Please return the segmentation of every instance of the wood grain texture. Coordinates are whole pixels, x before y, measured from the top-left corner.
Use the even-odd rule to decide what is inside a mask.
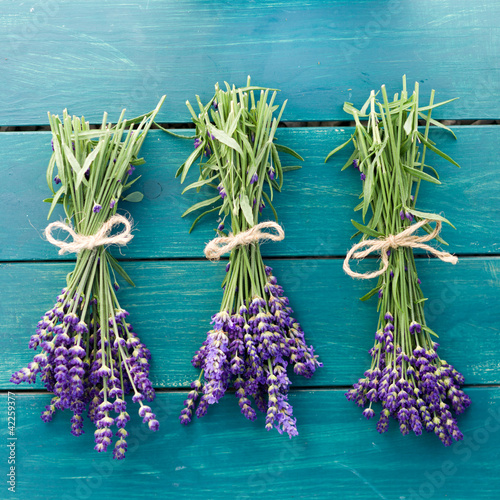
[[[228,2],[156,0],[121,2],[48,0],[28,3],[18,1],[2,2],[0,29],[4,42],[0,66],[2,89],[0,100],[0,125],[30,125],[47,123],[47,110],[58,112],[67,106],[72,113],[83,114],[92,121],[100,123],[102,110],[107,110],[115,119],[124,106],[134,114],[141,114],[152,108],[162,94],[168,93],[168,101],[159,119],[172,123],[189,120],[183,103],[198,93],[205,99],[210,96],[216,81],[244,85],[248,74],[252,75],[254,83],[283,89],[282,99],[289,98],[286,120],[314,120],[347,119],[341,108],[344,101],[364,102],[370,91],[385,83],[391,92],[399,91],[402,74],[406,73],[410,82],[421,81],[423,99],[435,88],[441,100],[457,97],[462,99],[436,112],[436,116],[452,118],[500,118],[500,109],[497,98],[500,88],[500,40],[498,23],[500,4],[494,0],[459,0],[406,2],[386,0],[376,6],[371,0],[269,1],[249,2],[241,0]]]
[[[353,218],[360,220],[360,214],[353,212],[361,188],[358,175],[353,168],[341,173],[340,168],[350,155],[351,150],[340,153],[325,165],[324,160],[329,151],[346,140],[352,132],[352,128],[294,128],[279,129],[278,140],[301,153],[305,159],[302,170],[287,173],[282,193],[275,196],[274,203],[286,233],[284,242],[264,244],[263,253],[270,256],[307,256],[344,255],[351,244],[350,237],[356,231],[349,221]],[[498,253],[500,249],[496,226],[500,216],[500,204],[498,196],[498,166],[496,150],[500,140],[500,128],[494,126],[454,127],[458,140],[437,130],[431,135],[441,148],[458,161],[462,168],[458,169],[429,152],[427,161],[438,168],[443,185],[422,183],[418,204],[421,210],[441,213],[456,225],[456,231],[448,226],[443,228],[443,235],[450,245],[449,250],[453,253],[481,254]],[[203,257],[203,247],[215,234],[216,216],[207,216],[190,236],[187,232],[196,216],[180,217],[187,208],[204,198],[204,194],[192,191],[181,196],[182,187],[173,175],[192,149],[192,142],[174,138],[160,131],[152,131],[146,141],[142,151],[147,163],[139,170],[142,177],[136,185],[145,196],[141,203],[121,203],[120,210],[130,212],[136,224],[135,239],[117,256],[127,258]],[[46,166],[50,157],[50,133],[0,133],[0,147],[3,152],[4,173],[0,185],[0,205],[3,211],[4,230],[0,231],[0,261],[39,259],[60,259],[55,248],[42,239],[49,205],[41,202],[50,195],[45,179]],[[282,155],[287,165],[297,164],[297,160]],[[267,208],[262,217],[273,219],[272,212]],[[61,210],[52,217],[54,221],[63,214]]]
[[[434,435],[402,436],[392,421],[387,433],[381,436],[375,431],[376,421],[366,421],[357,407],[344,399],[343,391],[333,390],[292,392],[290,400],[298,421],[299,436],[290,440],[274,431],[266,432],[262,415],[256,422],[247,422],[239,412],[236,400],[229,394],[202,419],[185,428],[180,425],[177,417],[186,393],[159,394],[154,404],[160,423],[160,432],[149,432],[131,408],[129,450],[126,460],[116,463],[110,453],[98,454],[93,450],[93,438],[90,424],[83,436],[76,438],[69,434],[69,415],[59,413],[49,425],[42,422],[38,416],[49,398],[43,395],[18,394],[16,415],[17,491],[4,497],[19,500],[31,498],[56,498],[60,500],[151,499],[204,499],[225,498],[244,500],[257,498],[278,500],[318,498],[409,500],[438,499],[469,500],[490,500],[497,497],[500,481],[497,471],[500,454],[498,443],[500,432],[500,390],[496,388],[470,388],[473,405],[458,419],[465,440],[445,449]],[[2,395],[1,418],[5,418],[6,398]],[[2,460],[1,471],[6,471],[6,460]],[[5,458],[9,450],[2,446]]]
[[[220,288],[224,273],[225,263],[193,262],[130,262],[124,266],[138,287],[127,287],[120,290],[119,299],[123,307],[131,312],[129,319],[140,337],[153,352],[152,379],[156,387],[186,387],[200,373],[190,365],[190,360],[205,338],[211,316],[219,310],[222,294]],[[377,319],[375,300],[365,303],[357,300],[373,287],[371,282],[353,280],[344,274],[341,260],[292,260],[268,261],[288,295],[297,318],[304,328],[308,342],[314,345],[324,365],[309,382],[301,377],[293,377],[293,386],[344,386],[354,383],[369,368],[370,358],[367,352],[372,345]],[[429,326],[440,335],[440,355],[465,375],[468,384],[500,383],[500,348],[498,294],[500,283],[500,258],[463,258],[456,267],[435,260],[421,259],[417,263],[424,293],[429,299],[424,306]],[[0,352],[9,353],[1,363],[0,388],[13,388],[8,381],[12,372],[26,365],[35,354],[27,348],[29,337],[33,332],[40,315],[52,305],[68,273],[72,268],[71,264],[10,264],[0,266],[0,286],[3,298],[0,304],[0,316],[4,319],[0,336]],[[364,271],[374,264],[372,260],[361,267]]]

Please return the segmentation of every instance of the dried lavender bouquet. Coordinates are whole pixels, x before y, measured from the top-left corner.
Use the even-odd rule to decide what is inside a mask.
[[[71,117],[64,110],[63,119],[49,113],[53,152],[47,171],[47,181],[53,195],[47,202],[51,203],[48,219],[58,203],[63,205],[66,215],[66,223],[56,222],[49,225],[45,233],[48,240],[60,248],[59,254],[70,252],[78,253],[75,268],[67,277],[67,283],[52,308],[43,315],[29,343],[29,348],[40,351],[26,367],[13,374],[11,382],[18,384],[22,382],[34,383],[39,374],[47,390],[55,395],[40,417],[46,422],[50,421],[57,409],[72,411],[71,432],[76,436],[83,434],[83,413],[88,407],[88,416],[95,425],[95,450],[102,453],[111,444],[115,425],[117,438],[113,451],[114,459],[124,459],[127,447],[125,427],[129,419],[125,394],[133,392],[132,400],[139,405],[139,414],[152,431],[158,430],[159,424],[151,408],[142,402],[154,400],[155,393],[149,378],[150,352],[134,332],[127,320],[129,313],[120,306],[116,293],[119,287],[115,278],[116,272],[132,285],[132,281],[107,249],[108,244],[123,245],[132,239],[130,220],[116,213],[119,200],[140,201],[141,193],[124,194],[138,178],[128,180],[136,167],[145,161],[137,156],[148,131],[165,97],[152,112],[129,121],[123,120],[124,110],[115,126],[108,124],[104,113],[101,129],[91,129],[85,118]],[[73,239],[69,242],[55,239],[51,232],[57,227],[69,232]],[[126,227],[121,233],[109,236],[113,226],[122,224]]]
[[[276,93],[269,89],[250,86],[250,79],[246,87],[221,89],[217,85],[214,97],[204,106],[198,97],[199,115],[187,104],[196,127],[195,150],[178,171],[182,183],[196,158],[201,157],[199,179],[183,190],[205,187],[217,190],[217,195],[192,206],[183,216],[203,208],[211,207],[196,219],[194,225],[207,213],[218,212],[222,219],[217,229],[218,237],[207,245],[205,253],[210,260],[218,260],[222,254],[231,251],[223,285],[224,291],[220,311],[212,317],[213,328],[209,331],[205,341],[192,360],[193,365],[200,369],[200,376],[193,383],[180,418],[183,424],[190,423],[200,392],[202,393],[195,412],[198,417],[205,415],[209,404],[217,403],[231,385],[235,388],[241,411],[246,418],[254,420],[257,414],[251,403],[251,397],[259,410],[266,413],[266,430],[275,428],[281,433],[286,432],[290,437],[297,434],[296,421],[287,398],[290,382],[286,369],[290,363],[296,373],[310,378],[320,364],[311,346],[307,346],[301,326],[293,317],[289,302],[270,267],[263,264],[258,241],[265,239],[277,241],[285,237],[282,228],[272,221],[257,224],[265,204],[269,205],[277,218],[272,202],[274,191],[280,191],[283,183],[283,172],[297,167],[282,167],[278,152],[286,152],[302,160],[292,149],[274,143],[274,136],[286,103],[282,106],[277,118],[272,114],[280,108],[274,104]],[[231,233],[224,232],[226,219],[230,220]],[[265,227],[278,233],[262,232]],[[253,91],[259,91],[257,99]]]
[[[425,243],[433,239],[446,244],[439,235],[442,222],[450,223],[442,216],[417,210],[416,205],[421,180],[440,185],[438,172],[426,163],[426,151],[430,150],[458,167],[456,162],[435,147],[428,135],[431,124],[453,133],[450,129],[431,118],[432,109],[451,101],[434,104],[434,90],[428,105],[420,106],[418,82],[412,94],[408,94],[404,77],[402,93],[389,102],[384,85],[379,100],[373,91],[360,111],[347,102],[343,109],[354,117],[356,127],[351,139],[331,152],[329,157],[352,141],[354,145],[354,151],[344,168],[352,165],[359,171],[363,186],[361,203],[354,210],[362,210],[363,222],[367,214],[372,213],[366,226],[352,221],[362,239],[347,255],[344,268],[349,275],[364,279],[378,276],[378,285],[360,300],[366,300],[378,294],[378,308],[380,312],[374,345],[370,352],[372,359],[371,367],[346,395],[348,399],[365,408],[363,415],[369,419],[374,416],[374,403],[382,402],[382,409],[376,430],[382,433],[387,430],[390,415],[396,419],[403,434],[408,434],[410,430],[419,436],[423,429],[434,432],[446,446],[463,437],[452,412],[458,415],[470,405],[470,399],[461,389],[465,379],[456,369],[437,355],[438,344],[431,338],[436,335],[426,323],[424,311],[425,298],[421,289],[413,253],[413,248],[423,248],[446,262],[456,263],[456,258]],[[373,251],[380,251],[382,259],[379,271],[360,275],[349,268],[350,258],[361,259]],[[421,237],[414,234],[420,227],[429,234]],[[425,127],[422,133],[419,129],[418,119],[424,120]],[[430,226],[431,221],[435,221],[435,230]]]

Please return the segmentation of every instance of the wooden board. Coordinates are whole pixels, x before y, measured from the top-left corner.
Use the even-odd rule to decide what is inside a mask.
[[[69,433],[69,415],[59,414],[48,424],[41,422],[39,414],[49,399],[46,395],[28,394],[18,395],[16,413],[17,493],[3,497],[18,500],[38,498],[42,488],[44,498],[63,500],[86,499],[202,499],[225,498],[244,500],[257,498],[282,500],[315,498],[386,499],[422,500],[427,498],[462,500],[490,500],[497,497],[500,481],[497,471],[500,455],[498,441],[500,434],[500,390],[491,388],[473,388],[468,391],[473,399],[473,406],[458,419],[465,439],[446,449],[434,435],[402,436],[392,421],[387,433],[381,436],[375,431],[376,421],[366,421],[357,407],[345,399],[342,390],[293,391],[290,398],[298,422],[299,436],[291,440],[275,431],[265,432],[263,416],[250,423],[239,412],[236,400],[229,394],[202,419],[185,428],[179,424],[178,415],[185,393],[158,394],[155,408],[161,423],[160,431],[152,434],[129,407],[133,419],[129,424],[129,454],[123,462],[112,461],[111,452],[98,455],[93,449],[93,434],[90,430],[78,439]],[[6,405],[2,396],[2,413]],[[5,458],[8,450],[2,447]]]
[[[129,318],[139,336],[153,352],[152,377],[156,387],[186,387],[200,373],[190,365],[191,358],[206,337],[211,315],[219,311],[222,294],[220,287],[224,273],[225,263],[193,262],[130,262],[124,267],[138,286],[134,289],[127,286],[120,290],[119,301],[132,314]],[[354,383],[369,368],[370,358],[367,352],[372,345],[377,322],[376,301],[360,302],[359,298],[372,288],[372,283],[353,280],[344,274],[341,260],[268,260],[287,292],[298,319],[306,332],[308,342],[314,345],[324,365],[310,381],[295,376],[293,383],[299,386],[344,386]],[[435,260],[423,259],[418,261],[423,290],[428,298],[425,309],[429,326],[440,335],[442,357],[462,371],[468,383],[500,383],[500,349],[498,295],[500,271],[500,258],[463,258],[456,267]],[[40,315],[52,305],[72,264],[32,264],[13,264],[0,266],[0,286],[4,297],[0,306],[0,313],[5,322],[0,335],[0,351],[9,353],[2,364],[0,388],[12,387],[8,382],[12,372],[26,365],[35,354],[26,347]],[[362,267],[366,271],[375,264],[373,260]]]
[[[77,500],[140,499],[306,499],[469,500],[497,498],[500,487],[500,313],[499,302],[500,272],[498,172],[500,65],[500,3],[492,0],[351,1],[235,0],[230,2],[154,0],[123,2],[49,0],[42,2],[1,2],[0,24],[2,36],[0,111],[0,206],[2,210],[0,233],[0,459],[0,498]],[[203,260],[203,245],[214,236],[215,218],[206,218],[191,236],[187,233],[194,218],[179,216],[203,195],[181,195],[182,188],[172,176],[194,145],[152,130],[142,151],[147,163],[136,187],[146,195],[141,203],[120,205],[135,218],[135,238],[118,256],[137,285],[117,292],[137,332],[153,352],[151,379],[159,393],[153,405],[161,425],[159,433],[150,433],[140,421],[130,401],[129,456],[121,463],[94,451],[91,424],[80,439],[69,435],[69,414],[58,415],[47,425],[38,417],[50,398],[40,386],[12,386],[9,377],[33,358],[26,345],[40,315],[51,306],[75,257],[61,257],[41,236],[47,222],[45,171],[50,154],[50,132],[33,130],[47,124],[47,111],[60,114],[64,108],[97,123],[106,110],[114,120],[125,106],[129,117],[151,110],[164,92],[168,97],[158,120],[175,128],[189,120],[184,100],[210,99],[215,81],[244,85],[249,73],[255,83],[282,89],[277,101],[289,100],[283,117],[289,127],[278,129],[278,141],[297,150],[305,159],[302,170],[288,173],[283,191],[274,201],[286,234],[285,241],[263,245],[263,254],[287,292],[298,319],[325,366],[309,381],[294,376],[290,398],[298,423],[299,437],[292,439],[264,430],[263,416],[253,423],[245,420],[230,393],[202,419],[182,428],[177,419],[190,381],[197,375],[189,360],[204,339],[211,315],[219,310],[224,263],[212,264]],[[434,118],[457,120],[492,119],[488,126],[455,125],[456,140],[433,129],[432,139],[463,166],[460,170],[429,154],[428,161],[438,168],[443,184],[422,186],[419,207],[444,214],[458,229],[443,228],[443,235],[459,258],[457,267],[418,254],[417,264],[425,295],[427,323],[440,335],[440,354],[465,375],[472,406],[458,419],[465,440],[445,449],[434,435],[401,436],[394,423],[383,436],[343,394],[367,367],[376,322],[375,299],[363,304],[359,300],[374,284],[350,279],[342,272],[342,259],[350,246],[360,181],[354,169],[340,172],[348,151],[324,165],[326,153],[348,138],[353,129],[336,127],[329,120],[348,120],[341,107],[345,100],[361,106],[370,91],[386,83],[389,94],[398,91],[405,72],[411,85],[418,80],[424,100],[434,87],[437,99],[461,98],[433,113]],[[16,493],[7,491],[8,456],[7,393],[13,390],[16,400]],[[358,269],[374,269],[376,259],[367,259]],[[21,126],[19,131],[4,132],[3,126]]]
[[[361,221],[360,214],[353,211],[361,188],[357,172],[353,168],[341,173],[341,168],[352,151],[345,150],[325,164],[324,159],[331,150],[349,138],[353,128],[294,128],[279,130],[278,141],[297,150],[305,159],[302,170],[287,173],[282,194],[276,193],[275,206],[286,233],[284,242],[263,245],[263,254],[271,256],[344,256],[351,243],[350,238],[355,230],[350,222],[352,218]],[[419,206],[421,210],[441,213],[456,225],[456,231],[448,226],[443,228],[443,236],[450,243],[449,251],[460,254],[497,254],[500,250],[496,227],[500,211],[498,200],[498,165],[496,149],[500,141],[500,127],[490,126],[468,127],[454,127],[458,139],[434,129],[433,139],[462,166],[460,170],[430,152],[427,160],[440,171],[442,186],[422,182]],[[181,197],[182,188],[174,173],[192,151],[192,141],[174,138],[160,131],[152,131],[142,150],[147,163],[139,172],[142,176],[135,186],[146,195],[141,204],[121,203],[121,212],[129,211],[135,222],[135,238],[119,257],[129,259],[194,257],[203,258],[204,244],[215,236],[216,215],[206,217],[192,234],[187,234],[195,215],[181,219],[182,213],[193,204],[206,198],[192,190]],[[46,166],[51,154],[49,133],[23,133],[0,134],[0,147],[3,152],[6,172],[0,185],[0,204],[4,212],[5,230],[0,232],[0,261],[58,259],[57,249],[42,239],[49,205],[41,202],[50,195],[45,179]],[[299,161],[283,155],[286,165],[296,165]],[[273,218],[272,212],[267,208],[262,217]],[[64,214],[60,209],[51,219],[56,220]],[[481,159],[476,155],[482,150]]]
[[[346,120],[341,106],[344,101],[363,102],[370,91],[386,84],[391,93],[400,91],[401,75],[406,73],[410,82],[420,81],[424,99],[434,87],[440,100],[461,98],[435,114],[440,117],[481,119],[498,118],[500,109],[498,102],[500,71],[499,26],[500,4],[492,0],[458,0],[406,2],[389,0],[380,9],[370,0],[278,1],[274,0],[218,2],[148,0],[123,3],[82,0],[76,1],[51,0],[33,4],[21,2],[2,2],[0,29],[4,40],[0,68],[2,91],[0,98],[0,125],[30,125],[47,123],[47,111],[60,112],[65,108],[100,124],[103,109],[116,118],[124,106],[137,115],[152,109],[161,95],[168,94],[168,100],[159,118],[168,123],[190,121],[183,102],[199,93],[204,100],[212,95],[215,81],[244,85],[249,73],[255,84],[282,89],[281,100],[289,99],[286,120]]]

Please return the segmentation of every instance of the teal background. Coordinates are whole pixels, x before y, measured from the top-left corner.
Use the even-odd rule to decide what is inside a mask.
[[[1,218],[0,253],[0,498],[13,499],[301,499],[494,499],[500,489],[500,310],[499,187],[500,3],[493,0],[263,1],[47,1],[42,2],[0,1],[0,83]],[[168,95],[158,120],[175,129],[190,119],[184,101],[211,97],[215,82],[244,85],[248,73],[255,84],[280,88],[279,102],[289,99],[278,139],[304,156],[303,169],[287,174],[283,191],[274,202],[287,236],[283,242],[263,245],[262,253],[289,295],[295,313],[325,366],[309,381],[294,376],[291,397],[300,435],[294,439],[264,430],[264,418],[248,423],[240,413],[236,399],[230,393],[203,418],[184,429],[177,420],[190,381],[198,374],[189,361],[205,336],[211,315],[219,309],[225,264],[204,261],[203,246],[214,235],[215,220],[208,217],[188,236],[193,218],[179,218],[197,194],[183,196],[173,175],[193,145],[152,130],[141,151],[146,161],[138,186],[146,196],[141,203],[119,205],[133,216],[137,231],[129,246],[116,253],[137,287],[122,286],[119,296],[140,336],[153,352],[152,380],[159,393],[154,405],[161,425],[159,433],[150,433],[134,414],[127,458],[119,463],[93,450],[93,433],[88,421],[85,435],[77,439],[69,433],[69,415],[59,414],[47,425],[38,417],[49,398],[40,385],[16,387],[9,383],[10,374],[32,359],[27,343],[40,315],[50,307],[72,265],[72,256],[61,257],[41,236],[47,223],[45,171],[51,152],[46,113],[68,111],[99,123],[104,110],[114,119],[125,106],[130,117],[152,109],[162,94]],[[442,233],[460,262],[454,267],[420,253],[417,259],[430,327],[440,335],[441,355],[464,374],[473,405],[457,419],[465,440],[445,449],[434,435],[401,436],[394,422],[382,436],[343,395],[367,367],[376,320],[375,299],[363,304],[359,300],[374,284],[351,279],[342,272],[342,259],[351,244],[353,208],[358,203],[359,179],[354,171],[339,172],[349,153],[343,152],[326,165],[322,162],[329,151],[348,138],[353,129],[330,122],[349,118],[341,109],[345,100],[361,105],[371,90],[386,84],[390,94],[399,91],[403,73],[411,84],[419,80],[423,100],[436,88],[436,100],[460,99],[437,110],[433,117],[451,121],[458,140],[433,129],[431,137],[462,166],[460,170],[429,153],[443,184],[421,186],[420,209],[441,213],[455,224],[457,231],[445,226]],[[16,493],[7,491],[7,391],[13,391],[16,399]],[[376,261],[367,259],[359,268],[372,269]]]

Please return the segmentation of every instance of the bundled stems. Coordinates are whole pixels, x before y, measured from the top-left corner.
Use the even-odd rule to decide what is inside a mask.
[[[113,438],[112,426],[116,426],[116,440],[113,452],[114,459],[124,459],[127,447],[125,427],[129,419],[125,394],[132,392],[132,400],[139,405],[139,414],[152,431],[156,431],[160,425],[150,407],[143,403],[153,401],[155,394],[149,376],[150,352],[137,336],[127,321],[129,313],[121,307],[116,295],[118,288],[115,272],[133,285],[129,277],[104,246],[79,251],[74,269],[67,277],[67,283],[52,308],[43,315],[29,343],[31,349],[40,349],[28,366],[13,374],[11,381],[17,384],[23,382],[34,383],[39,374],[47,390],[55,395],[41,416],[46,423],[51,420],[56,410],[69,409],[73,414],[71,421],[71,433],[77,436],[83,434],[83,414],[86,408],[88,416],[95,425],[95,449],[99,452],[106,451]],[[126,122],[122,114],[115,126],[109,125],[105,113],[101,129],[91,129],[85,118],[70,117],[65,110],[62,118],[49,114],[52,136],[53,153],[47,171],[47,182],[54,196],[46,201],[51,203],[49,217],[57,204],[62,204],[67,217],[66,222],[73,225],[78,235],[92,236],[116,213],[119,200],[140,201],[141,193],[122,194],[138,179],[129,180],[136,167],[145,162],[138,156],[140,148],[153,121],[163,102],[163,97],[154,111]]]
[[[296,423],[288,397],[290,382],[287,373],[287,366],[292,363],[295,373],[311,378],[319,363],[312,347],[307,346],[300,324],[291,316],[293,312],[270,267],[264,265],[257,241],[248,245],[238,246],[231,251],[223,285],[224,291],[220,311],[212,317],[213,328],[207,333],[207,338],[192,360],[193,365],[200,369],[200,376],[193,383],[180,418],[182,424],[190,423],[194,410],[199,418],[205,414],[209,405],[219,401],[231,385],[235,388],[241,411],[246,418],[254,420],[257,414],[251,403],[252,397],[257,408],[266,414],[266,430],[276,428],[280,433],[285,432],[291,437],[297,434]],[[276,93],[269,89],[251,86],[249,80],[245,88],[230,87],[227,83],[225,92],[216,85],[215,95],[206,106],[198,98],[199,114],[188,104],[196,127],[195,150],[180,168],[178,174],[183,182],[194,161],[200,157],[200,178],[183,190],[217,189],[217,195],[194,205],[184,215],[203,208],[207,209],[194,222],[192,229],[201,218],[212,212],[218,212],[221,218],[217,230],[218,237],[232,237],[224,230],[227,217],[234,236],[256,226],[265,206],[269,206],[278,219],[272,203],[274,191],[281,191],[284,172],[298,167],[283,168],[277,151],[283,151],[301,159],[293,150],[274,143],[274,136],[285,105],[281,107],[277,118],[272,115],[280,108],[274,104]]]
[[[380,433],[387,431],[390,415],[396,419],[403,435],[412,431],[419,436],[423,429],[434,432],[446,446],[463,438],[452,412],[459,415],[470,405],[470,398],[460,389],[465,380],[460,373],[437,354],[438,344],[431,338],[436,335],[426,323],[424,312],[425,298],[421,289],[412,248],[400,247],[387,251],[390,265],[379,277],[377,286],[360,300],[366,300],[374,295],[378,295],[379,318],[374,345],[370,352],[372,359],[371,367],[345,396],[365,409],[363,413],[368,419],[374,416],[374,403],[382,402],[382,409],[377,427]],[[426,155],[428,149],[457,166],[456,162],[437,148],[428,136],[430,124],[435,125],[453,134],[451,130],[431,118],[431,110],[448,102],[434,103],[434,90],[428,106],[420,106],[418,82],[409,96],[404,77],[402,93],[389,102],[385,87],[381,89],[381,100],[373,92],[360,111],[347,102],[343,109],[353,116],[356,125],[354,134],[348,141],[331,152],[328,158],[352,141],[354,145],[354,151],[344,168],[353,165],[359,172],[363,187],[360,204],[355,208],[362,211],[363,221],[370,212],[372,218],[364,225],[352,221],[362,238],[386,238],[400,233],[411,226],[413,222],[424,221],[423,229],[430,234],[433,230],[429,221],[450,223],[442,216],[417,210],[416,205],[421,181],[440,184],[437,171],[425,163]],[[419,128],[419,119],[425,120],[424,133]],[[446,244],[439,235],[435,237],[440,242]]]

